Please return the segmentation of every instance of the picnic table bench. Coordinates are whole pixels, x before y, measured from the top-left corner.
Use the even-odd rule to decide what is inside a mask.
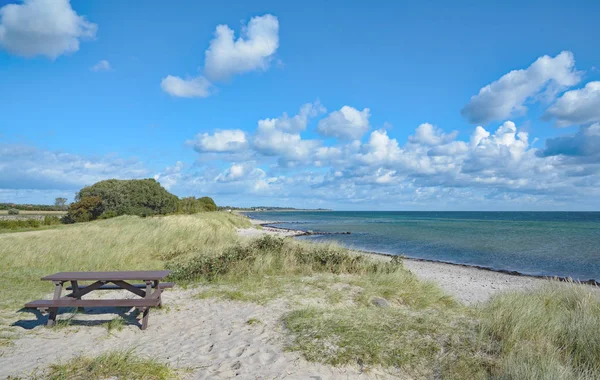
[[[35,308],[44,312],[49,311],[47,326],[55,326],[58,307],[75,307],[79,308],[90,307],[135,307],[143,313],[141,328],[143,330],[147,329],[150,308],[162,305],[161,295],[162,290],[173,287],[173,283],[160,282],[171,272],[164,270],[158,271],[129,271],[107,272],[61,272],[43,277],[42,280],[52,281],[55,286],[53,300],[37,300],[25,304],[25,308]],[[97,290],[126,290],[142,298],[128,299],[81,299],[84,295]],[[70,281],[71,286],[66,288],[72,292],[62,297],[63,284]],[[79,281],[93,281],[92,284],[80,286]],[[129,283],[132,281],[142,281],[143,284]]]

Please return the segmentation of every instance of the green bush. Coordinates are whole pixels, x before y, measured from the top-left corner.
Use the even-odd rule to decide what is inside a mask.
[[[186,197],[179,200],[178,205],[178,213],[191,214],[202,212],[217,211],[217,207],[213,199],[209,197],[204,197],[197,199],[194,197]]]
[[[214,256],[199,255],[184,263],[176,262],[167,264],[167,268],[172,271],[170,277],[176,281],[190,281],[202,279],[208,281],[212,281],[225,274],[236,273],[243,277],[244,274],[272,273],[311,273],[315,272],[340,274],[345,273],[370,273],[393,272],[401,268],[401,262],[397,260],[387,263],[379,263],[369,260],[363,255],[354,255],[345,250],[334,246],[297,244],[293,241],[287,241],[281,238],[265,235],[249,243],[241,243],[225,249],[220,255]]]
[[[4,229],[13,230],[28,228],[35,228],[40,227],[42,221],[35,219],[23,219],[19,220],[0,220],[0,229]]]
[[[61,218],[60,218],[56,216],[46,215],[45,217],[44,215],[43,225],[57,225],[61,223]]]
[[[76,197],[76,201],[88,197],[100,197],[102,204],[102,212],[90,221],[101,215],[105,218],[116,216],[125,215],[152,216],[152,215],[173,213],[177,211],[178,198],[166,190],[157,182],[153,179],[131,180],[120,180],[112,179],[99,182],[91,186],[85,187],[79,191]]]
[[[78,222],[85,222],[97,219],[102,214],[104,210],[102,199],[97,196],[84,196],[76,202],[71,204],[67,214],[63,218],[63,222],[68,224]]]
[[[17,209],[12,208],[8,210],[8,215],[17,215],[19,214],[19,210]]]

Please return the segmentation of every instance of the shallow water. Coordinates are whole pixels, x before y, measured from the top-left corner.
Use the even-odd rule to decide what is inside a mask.
[[[348,247],[364,250],[424,259],[479,266],[497,270],[517,271],[524,274],[569,277],[579,280],[600,280],[600,212],[255,212],[247,214],[253,218],[278,222],[275,226],[295,229],[328,232],[351,232],[351,235],[339,235],[309,236],[303,238],[315,241],[334,240]]]

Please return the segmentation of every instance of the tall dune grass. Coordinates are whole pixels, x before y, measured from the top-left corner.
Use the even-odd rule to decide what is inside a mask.
[[[367,368],[378,365],[389,368],[398,375],[411,378],[478,379],[600,379],[600,298],[593,288],[576,284],[552,283],[534,291],[505,293],[480,306],[467,308],[443,293],[435,284],[421,281],[398,261],[390,263],[373,261],[365,256],[354,254],[336,245],[319,245],[267,236],[252,240],[239,240],[234,227],[249,227],[249,222],[244,218],[226,212],[147,218],[125,216],[107,220],[64,226],[57,229],[0,235],[0,312],[17,310],[24,302],[49,294],[52,287],[38,279],[44,275],[58,271],[85,270],[121,270],[171,268],[175,281],[206,284],[198,298],[218,297],[264,304],[275,298],[283,298],[294,309],[284,317],[284,324],[293,335],[290,348],[301,352],[307,359],[332,364],[352,364]]]
[[[500,345],[501,369],[502,377],[508,379],[600,379],[600,297],[592,288],[571,283],[551,283],[543,287],[531,291],[505,293],[495,297],[481,308],[481,334],[496,341]]]
[[[177,255],[183,260],[186,254],[209,255],[216,254],[237,241],[235,226],[249,226],[249,222],[244,218],[227,213],[206,213],[202,214],[144,218],[133,216],[124,216],[111,219],[65,226],[57,229],[0,235],[0,292],[4,295],[0,300],[0,309],[17,307],[23,303],[48,293],[51,289],[50,284],[39,280],[45,275],[60,271],[88,271],[153,269],[164,268],[166,260],[173,260]]]

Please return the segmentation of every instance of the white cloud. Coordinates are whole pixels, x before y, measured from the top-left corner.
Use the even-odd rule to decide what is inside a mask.
[[[210,42],[210,46],[205,54],[205,75],[212,80],[226,80],[234,75],[256,70],[266,70],[269,66],[272,59],[279,45],[279,23],[277,17],[267,14],[263,16],[252,17],[247,26],[242,27],[241,36],[235,41],[234,31],[226,25],[218,25],[215,32],[215,38]]]
[[[161,173],[154,175],[154,179],[160,183],[164,187],[168,190],[177,185],[181,177],[184,166],[183,162],[177,161],[175,165],[168,167]]]
[[[225,152],[230,153],[239,152],[245,150],[248,146],[248,142],[244,131],[238,129],[234,130],[220,130],[211,135],[212,134],[205,133],[197,135],[195,141],[187,141],[199,152],[216,152],[221,153]]]
[[[233,164],[227,169],[218,175],[215,179],[218,182],[233,182],[245,180],[249,180],[260,179],[265,177],[265,173],[262,169],[254,167],[250,164]]]
[[[141,162],[134,159],[123,159],[113,155],[97,157],[71,154],[38,149],[30,146],[4,144],[0,144],[0,189],[33,189],[56,190],[77,190],[85,185],[90,185],[103,179],[116,178],[126,179],[131,178],[138,178],[146,176],[148,172]]]
[[[580,127],[576,134],[547,139],[545,148],[537,153],[540,157],[558,156],[576,157],[580,158],[580,163],[596,163],[600,164],[600,122],[589,126]]]
[[[97,25],[88,21],[73,10],[68,0],[26,0],[21,4],[8,4],[0,9],[0,46],[12,53],[20,56],[29,57],[41,55],[54,59],[63,54],[75,52],[79,50],[80,39],[94,39],[97,29]]]
[[[289,165],[293,162],[298,161],[304,161],[308,160],[314,151],[320,144],[317,140],[303,140],[299,132],[305,129],[309,118],[315,116],[325,110],[318,102],[312,104],[306,104],[302,106],[298,114],[290,118],[285,112],[280,118],[263,119],[258,121],[258,126],[256,131],[252,140],[252,148],[262,155],[271,156],[281,156],[281,163],[285,165]]]
[[[565,92],[546,112],[545,119],[556,118],[556,126],[563,127],[578,124],[587,124],[600,121],[600,81],[594,81],[586,84],[584,88]]]
[[[458,134],[458,131],[454,131],[450,134],[446,134],[440,129],[428,123],[423,123],[416,128],[414,136],[409,136],[409,142],[414,143],[426,145],[437,145],[444,144],[455,139]]]
[[[525,114],[527,110],[525,105],[526,101],[540,95],[551,101],[558,92],[579,83],[582,74],[576,70],[574,58],[572,52],[564,51],[553,58],[546,55],[539,58],[526,69],[514,70],[506,74],[496,81],[482,88],[477,95],[473,96],[470,101],[461,112],[471,123],[487,123],[491,121],[505,119],[511,116],[520,116]]]
[[[369,123],[370,111],[367,107],[361,111],[349,106],[344,106],[338,111],[333,111],[325,118],[318,123],[317,132],[324,136],[333,137],[342,140],[347,140],[360,139],[369,129]]]
[[[549,209],[561,204],[581,205],[592,197],[600,198],[600,127],[594,125],[583,128],[577,134],[546,140],[546,149],[540,150],[531,146],[530,136],[511,121],[506,121],[494,130],[477,126],[466,140],[459,139],[457,131],[449,132],[427,123],[420,124],[404,144],[384,129],[372,131],[365,143],[360,140],[331,142],[325,139],[306,139],[300,134],[306,130],[311,116],[305,119],[300,115],[314,115],[313,108],[306,105],[295,115],[259,120],[255,131],[237,132],[249,142],[241,148],[246,155],[245,162],[223,143],[223,154],[211,156],[231,165],[226,170],[203,176],[202,189],[209,189],[216,194],[244,194],[254,200],[264,196],[268,204],[276,204],[279,199],[284,205],[295,199],[298,205],[306,205],[309,200],[334,204],[386,204],[390,208],[451,207],[473,208],[473,204],[523,207]],[[214,138],[220,131],[208,136]],[[196,146],[203,136],[199,135]]]
[[[173,96],[190,98],[193,97],[207,97],[210,95],[211,83],[206,78],[202,76],[186,79],[175,76],[169,75],[161,80],[161,88],[166,92]]]
[[[102,71],[111,71],[112,69],[111,64],[106,60],[101,60],[93,66],[90,69],[95,72]]]

